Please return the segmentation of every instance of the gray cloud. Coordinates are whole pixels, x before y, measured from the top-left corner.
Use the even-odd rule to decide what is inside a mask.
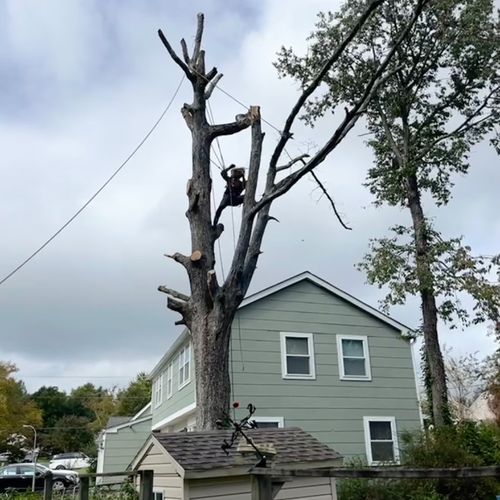
[[[245,103],[261,105],[264,118],[279,128],[297,94],[294,82],[277,79],[272,63],[281,44],[303,49],[318,9],[333,8],[330,1],[288,2],[285,10],[279,1],[239,2],[229,7],[218,0],[172,4],[163,2],[66,2],[53,0],[39,7],[38,2],[7,2],[0,18],[0,58],[3,73],[0,107],[6,113],[0,124],[0,225],[2,232],[0,271],[4,276],[73,214],[131,151],[165,106],[182,76],[157,39],[156,28],[164,27],[175,45],[182,36],[191,44],[197,10],[205,10],[207,59],[225,74],[220,85]],[[186,84],[156,132],[100,197],[48,248],[0,288],[0,332],[3,353],[0,358],[15,361],[30,390],[46,383],[68,388],[91,379],[104,385],[123,384],[140,370],[150,370],[180,329],[172,324],[177,317],[165,308],[165,299],[155,290],[159,283],[186,290],[187,282],[182,270],[163,257],[164,253],[189,250],[185,190],[190,167],[190,138],[179,112],[182,102],[191,98]],[[272,208],[280,223],[269,226],[252,291],[307,269],[375,306],[382,293],[364,284],[364,276],[353,268],[365,252],[369,238],[383,234],[387,226],[408,216],[394,209],[375,209],[362,182],[372,158],[360,135],[360,126],[318,171],[354,231],[343,231],[310,180],[305,180]],[[489,252],[500,237],[496,189],[500,182],[495,156],[482,145],[473,155],[474,168],[467,179],[458,179],[455,201],[439,213],[439,226],[451,235],[463,233],[474,247]],[[491,351],[492,341],[480,326],[460,335],[443,333],[446,342],[464,350]],[[290,153],[303,152],[311,142],[320,144],[334,124],[334,117],[313,130],[298,126]],[[249,134],[220,140],[225,162],[247,163]],[[215,93],[212,104],[217,121],[231,120],[242,108],[222,93]],[[230,212],[223,215],[227,230],[222,239],[222,262],[228,267],[233,246]],[[412,326],[418,326],[418,302],[394,310],[394,316]],[[266,125],[265,155],[276,143],[277,132]],[[215,190],[219,197],[224,187],[214,167]]]

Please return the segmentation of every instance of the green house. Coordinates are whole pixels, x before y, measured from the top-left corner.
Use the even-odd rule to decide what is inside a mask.
[[[407,327],[309,272],[304,272],[246,298],[241,305],[233,323],[230,367],[233,401],[238,401],[244,409],[249,402],[257,408],[255,419],[261,427],[299,427],[334,449],[346,458],[361,457],[371,464],[391,461],[397,463],[400,455],[400,436],[403,431],[420,429],[421,421],[411,337],[412,333]],[[195,380],[189,333],[184,330],[152,371],[153,389],[151,408],[152,416],[152,430],[162,432],[188,431],[195,430]],[[237,417],[244,415],[244,410],[239,410]]]

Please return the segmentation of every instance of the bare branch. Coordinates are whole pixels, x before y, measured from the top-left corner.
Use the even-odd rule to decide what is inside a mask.
[[[219,73],[210,81],[206,88],[205,93],[205,99],[208,100],[211,96],[213,91],[224,74],[220,73]]]
[[[164,293],[182,301],[187,302],[190,300],[190,297],[175,290],[166,287],[162,285],[158,286],[158,291]]]
[[[302,163],[304,163],[303,159],[310,157],[310,155],[308,154],[303,154],[298,157],[293,159],[285,165],[276,167],[276,172],[279,172],[290,168],[296,163],[300,161],[302,161]]]
[[[372,0],[369,4],[365,11],[359,18],[350,32],[330,57],[310,84],[303,92],[292,109],[287,119],[279,141],[274,151],[270,161],[270,169],[274,170],[281,155],[291,135],[291,128],[298,114],[307,100],[319,86],[328,72],[336,61],[339,59],[348,45],[361,29],[366,21],[371,15],[385,0]]]
[[[262,147],[264,135],[261,128],[260,108],[257,106],[251,106],[248,115],[252,123],[251,148],[248,173],[242,212],[241,225],[236,247],[234,252],[232,264],[224,286],[226,290],[236,290],[244,297],[249,284],[243,278],[245,271],[245,261],[247,260],[255,214],[253,210],[255,203],[255,195],[257,187],[260,167],[261,163]]]
[[[159,29],[158,34],[163,44],[166,48],[174,62],[183,70],[187,78],[192,82],[196,79],[187,66],[178,56],[164,35],[161,29]]]
[[[230,135],[237,133],[249,127],[252,123],[252,118],[249,112],[244,115],[238,115],[236,121],[229,123],[224,124],[210,125],[208,135],[211,141],[212,140],[219,136]]]
[[[192,58],[192,64],[196,67],[198,64],[198,60],[200,53],[201,44],[204,26],[204,17],[203,13],[198,13],[197,18],[197,28]]]
[[[178,312],[184,316],[188,309],[188,305],[186,302],[173,298],[169,296],[167,300],[167,307],[172,310],[176,312]]]
[[[213,67],[212,70],[211,70],[205,75],[205,79],[208,81],[210,81],[216,76],[218,72],[216,67]]]
[[[311,174],[318,185],[329,201],[336,216],[341,225],[347,230],[352,230],[352,228],[347,226],[342,219],[336,208],[335,204],[333,200],[328,192],[326,188],[319,179],[314,171],[310,171]]]
[[[190,63],[190,58],[188,52],[187,46],[184,38],[182,38],[180,44],[181,42],[181,46],[184,60],[187,65],[191,64]]]
[[[366,109],[368,104],[376,93],[378,89],[384,82],[395,74],[400,68],[398,67],[391,71],[386,73],[387,67],[401,44],[417,20],[424,6],[430,0],[418,0],[413,16],[373,75],[370,81],[367,85],[363,94],[354,105],[351,110],[346,110],[346,114],[343,120],[332,136],[318,152],[300,169],[290,174],[275,185],[270,185],[270,181],[273,180],[276,170],[275,164],[270,164],[268,172],[268,179],[264,196],[256,204],[254,208],[255,212],[261,211],[263,207],[284,194],[306,174],[322,163],[327,156],[334,150],[355,124],[361,115]],[[282,141],[280,142],[275,150],[275,154],[279,145]]]
[[[191,262],[190,257],[184,255],[177,252],[178,253],[172,254],[174,255],[164,254],[164,256],[174,260],[182,265],[187,269],[190,267]]]

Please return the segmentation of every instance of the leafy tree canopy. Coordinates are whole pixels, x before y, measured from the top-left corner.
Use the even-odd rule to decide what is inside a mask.
[[[128,387],[118,392],[117,398],[118,402],[116,413],[117,415],[132,416],[136,414],[142,408],[151,401],[151,382],[146,373],[140,372],[136,377],[129,385]]]

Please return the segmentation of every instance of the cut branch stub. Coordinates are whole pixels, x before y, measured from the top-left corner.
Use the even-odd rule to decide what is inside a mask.
[[[202,259],[203,255],[201,251],[197,250],[195,250],[191,255],[190,259],[192,263],[197,263]]]

